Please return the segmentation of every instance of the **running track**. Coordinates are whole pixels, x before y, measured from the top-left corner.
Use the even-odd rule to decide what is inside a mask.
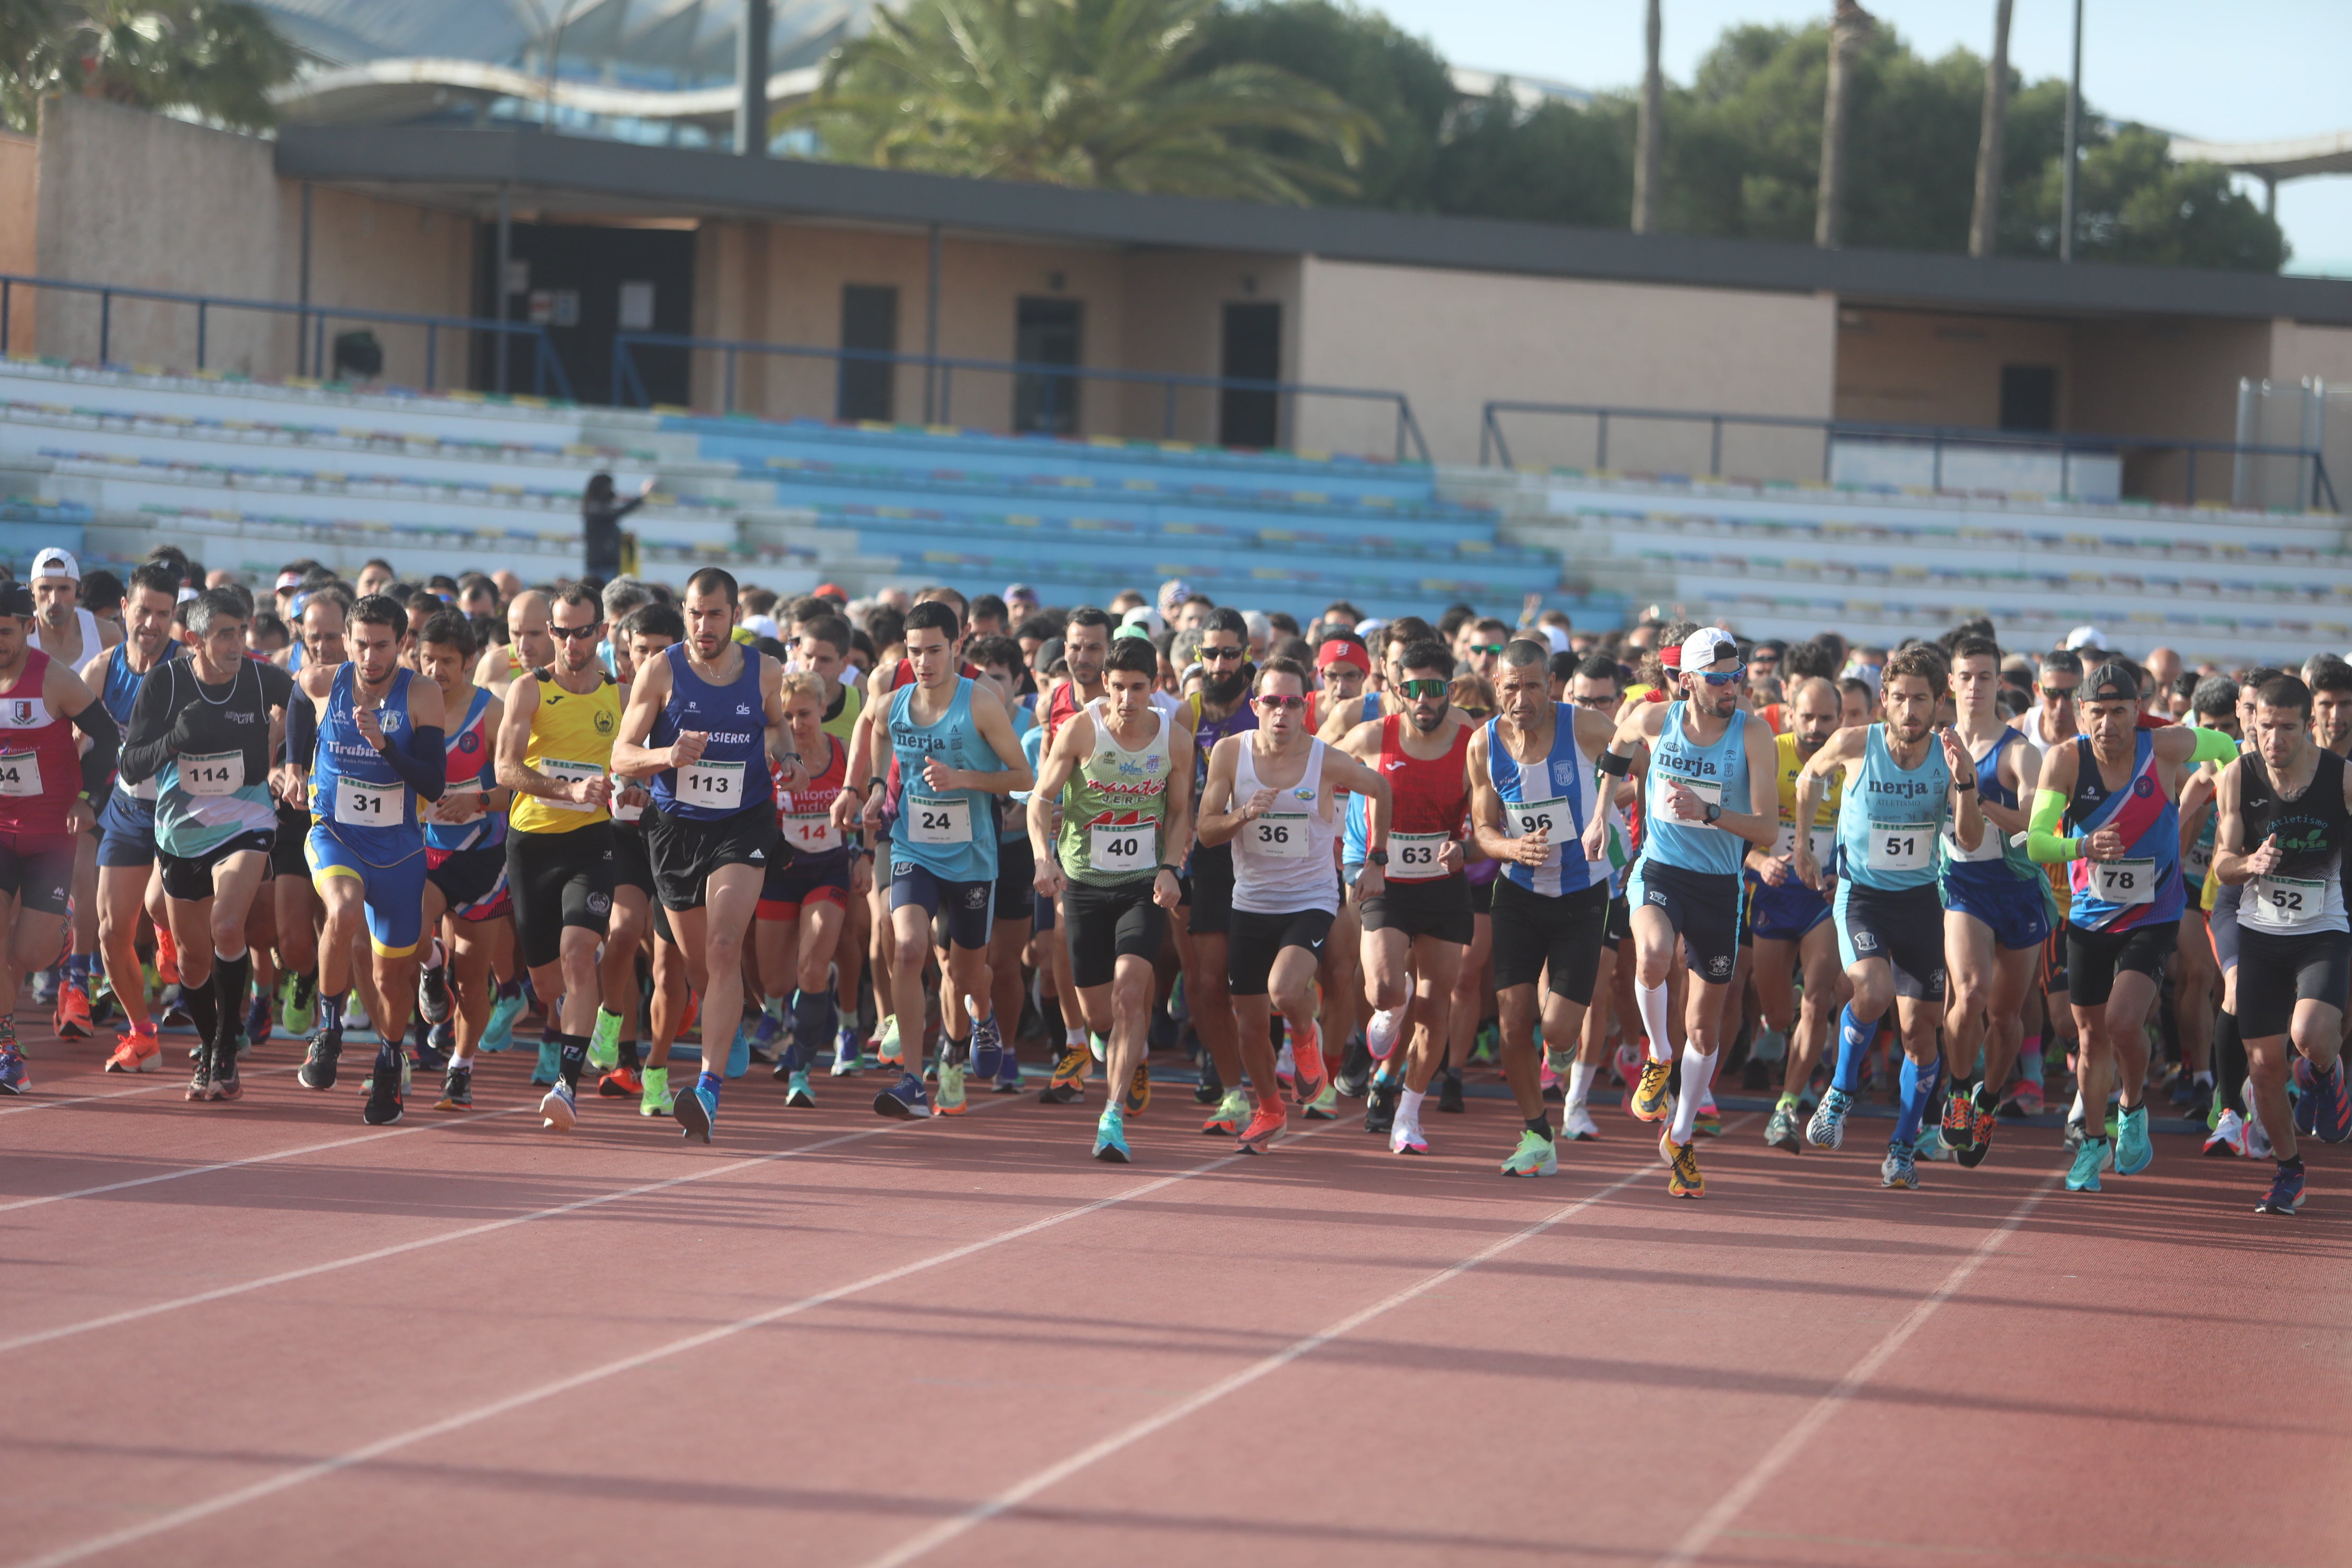
[[[0,1103],[0,1435],[8,1479],[0,1563],[131,1563],[1214,1564],[1218,1563],[2352,1564],[2352,1211],[2342,1150],[2319,1151],[2302,1217],[2256,1220],[2257,1173],[2163,1136],[2154,1169],[2095,1198],[2064,1194],[2055,1131],[2009,1128],[1979,1172],[1929,1166],[1923,1194],[1880,1192],[1872,1153],[1791,1158],[1761,1146],[1759,1117],[1727,1110],[1727,1137],[1704,1147],[1708,1200],[1670,1202],[1653,1142],[1613,1109],[1553,1182],[1507,1183],[1491,1173],[1517,1131],[1507,1100],[1426,1120],[1438,1154],[1409,1163],[1343,1121],[1257,1160],[1206,1138],[1181,1085],[1132,1126],[1138,1164],[1109,1168],[1083,1158],[1094,1112],[981,1097],[961,1122],[883,1123],[855,1089],[819,1079],[820,1110],[789,1115],[761,1073],[728,1090],[716,1149],[688,1149],[618,1101],[591,1101],[574,1135],[541,1133],[520,1051],[485,1067],[471,1117],[440,1117],[422,1079],[398,1128],[360,1124],[356,1073],[331,1095],[299,1090],[282,1038],[249,1059],[242,1103],[188,1107],[178,1077],[103,1077],[99,1046],[31,1041],[37,1095]]]

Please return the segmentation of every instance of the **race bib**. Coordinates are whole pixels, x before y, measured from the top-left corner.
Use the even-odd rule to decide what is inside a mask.
[[[740,761],[730,762],[700,762],[679,765],[676,770],[676,798],[681,805],[730,814],[742,807],[744,797],[742,792],[746,763]]]
[[[186,795],[196,797],[217,797],[235,794],[246,784],[243,752],[234,750],[217,753],[181,755],[177,760],[179,785]]]
[[[159,798],[159,781],[154,775],[133,786],[118,775],[117,785],[119,792],[132,799],[152,804]]]
[[[1669,785],[1676,782],[1689,789],[1702,805],[1722,806],[1722,783],[1718,780],[1695,778],[1664,772],[1652,775],[1657,780],[1652,810],[1661,821],[1671,821],[1680,827],[1705,828],[1711,826],[1697,820],[1685,821],[1674,814],[1672,805],[1673,793]],[[1713,829],[1722,831],[1718,824]]]
[[[0,796],[19,797],[39,796],[43,792],[41,776],[37,753],[0,754]]]
[[[2253,879],[2241,906],[2242,922],[2272,931],[2289,931],[2317,923],[2327,914],[2326,884],[2323,881],[2261,875]]]
[[[387,827],[402,826],[404,816],[404,784],[376,785],[345,776],[338,776],[333,819],[340,825],[362,827]]]
[[[1157,867],[1157,834],[1155,822],[1123,825],[1096,824],[1091,826],[1088,849],[1090,867],[1097,871],[1114,873],[1137,873]]]
[[[1386,873],[1388,879],[1394,881],[1415,881],[1439,879],[1448,874],[1443,865],[1444,848],[1451,839],[1447,834],[1403,834],[1391,833],[1388,844],[1390,861]]]
[[[1538,868],[1548,869],[1559,867],[1561,862],[1561,846],[1563,838],[1575,837],[1577,830],[1570,804],[1564,798],[1557,798],[1506,805],[1506,813],[1518,837],[1527,838],[1540,829],[1548,835],[1549,853]]]
[[[1986,817],[1982,824],[1982,833],[1978,847],[1972,851],[1963,847],[1956,833],[1956,825],[1947,826],[1944,836],[1947,858],[1953,860],[1972,863],[1986,863],[2003,859],[2005,848],[2005,835]]]
[[[1931,865],[1937,829],[1933,823],[1895,824],[1874,822],[1869,826],[1868,863],[1872,870],[1885,872],[1910,872],[1925,870]]]
[[[2184,855],[2182,868],[2184,876],[2189,879],[2201,880],[2210,867],[2212,846],[2210,840],[2201,839]]]
[[[621,823],[634,823],[641,821],[645,808],[645,803],[642,799],[624,804],[617,791],[608,807],[612,819]]]
[[[2100,900],[2120,906],[2148,904],[2154,901],[2158,879],[2154,858],[2092,861],[2090,874],[2093,895]]]
[[[972,842],[971,803],[967,798],[937,799],[908,795],[906,798],[906,808],[900,822],[909,844],[941,847]]]
[[[795,852],[811,855],[823,854],[838,848],[844,840],[829,812],[810,815],[791,815],[782,818],[785,840]]]
[[[1309,817],[1306,813],[1269,813],[1250,822],[1245,829],[1247,843],[1253,853],[1282,859],[1305,858],[1310,853]]]
[[[532,765],[543,775],[565,784],[604,777],[604,769],[597,764],[543,757]],[[542,797],[542,804],[552,809],[586,813],[597,808],[587,804],[562,798]]]
[[[1825,870],[1832,865],[1835,846],[1835,829],[1828,827],[1815,827],[1811,832],[1810,838],[1813,855],[1818,864]],[[1796,826],[1792,823],[1782,823],[1774,850],[1776,857],[1793,860],[1796,846]]]

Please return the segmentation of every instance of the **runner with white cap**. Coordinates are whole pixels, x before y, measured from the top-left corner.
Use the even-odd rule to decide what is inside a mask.
[[[75,670],[122,640],[121,629],[113,622],[101,622],[79,604],[80,572],[75,556],[54,546],[40,552],[34,560],[30,582],[37,615],[29,627],[28,645]],[[88,1037],[91,1031],[89,988],[98,949],[97,871],[98,832],[94,826],[77,836],[68,939],[70,951],[56,990],[55,1028],[62,1038]]]

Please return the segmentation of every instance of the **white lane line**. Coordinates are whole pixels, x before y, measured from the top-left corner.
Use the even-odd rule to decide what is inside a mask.
[[[162,1534],[364,1463],[407,1447],[432,1440],[514,1411],[958,1261],[1093,1214],[1125,1204],[1254,1156],[1237,1152],[1109,1196],[1081,1205],[881,1272],[578,1372],[268,1479],[113,1532],[20,1562],[16,1568],[55,1568]],[[1318,1129],[1296,1134],[1289,1142],[1316,1135]]]
[[[1662,1167],[1646,1164],[1463,1259],[1279,1350],[1181,1400],[1045,1468],[956,1517],[944,1521],[867,1563],[865,1568],[900,1568],[1076,1474],[1309,1354],[1380,1317],[1453,1280],[1641,1181],[1659,1179]],[[1726,1135],[1758,1119],[1752,1112],[1725,1127]]]
[[[1660,1561],[1660,1568],[1685,1568],[1697,1561],[1818,1432],[2019,1227],[2065,1173],[2063,1170],[2051,1173],[1964,1258],[1958,1262],[1933,1292],[1922,1300],[1759,1458],[1755,1465],[1696,1521]]]
[[[517,1114],[535,1107],[518,1106],[473,1115],[464,1120],[427,1121],[352,1137],[327,1141],[256,1156],[189,1167],[67,1192],[0,1203],[0,1215],[58,1203],[96,1196],[230,1170],[278,1162],[308,1154],[351,1147],[414,1133],[469,1126],[482,1121]]]
[[[26,1104],[0,1107],[0,1117],[15,1115],[167,1091],[180,1091],[185,1087],[175,1074],[167,1074],[169,1081],[152,1082],[138,1088],[53,1100],[44,1100]],[[296,1066],[278,1066],[240,1071],[241,1078],[251,1079],[295,1071]]]

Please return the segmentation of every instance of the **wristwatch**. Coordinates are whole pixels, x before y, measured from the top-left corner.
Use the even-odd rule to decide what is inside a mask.
[[[1163,862],[1160,864],[1158,869],[1176,877],[1181,880],[1183,874],[1180,866],[1175,864]]]
[[[1379,849],[1368,850],[1364,859],[1366,864],[1384,868],[1389,863],[1389,856],[1386,849]]]
[[[1710,802],[1706,804],[1703,814],[1703,820],[1706,825],[1714,826],[1723,815],[1723,810],[1719,804]]]

